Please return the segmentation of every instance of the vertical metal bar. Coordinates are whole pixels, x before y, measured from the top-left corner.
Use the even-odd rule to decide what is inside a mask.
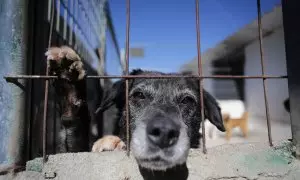
[[[130,36],[129,38],[130,32],[130,0],[126,0],[126,52],[125,56],[126,62],[126,75],[129,75],[129,44]],[[129,157],[130,153],[130,139],[129,116],[129,90],[128,79],[125,80],[126,95],[125,93],[126,99],[125,98],[126,108],[126,132],[127,154]]]
[[[300,100],[300,83],[299,79],[300,75],[299,67],[300,63],[299,61],[299,57],[300,45],[299,47],[300,37],[299,35],[300,29],[299,25],[296,23],[298,21],[300,14],[300,1],[292,1],[282,0],[283,23],[284,29],[285,48],[286,56],[286,60],[288,79],[289,98],[290,108],[291,127],[293,143],[295,147],[295,154],[296,158],[300,159],[300,108],[299,104]]]
[[[66,42],[67,38],[67,28],[68,14],[68,10],[69,6],[68,8],[68,3],[64,2],[65,3],[65,7],[63,9],[64,13],[64,17],[63,20],[64,18],[63,24],[64,22],[63,27],[63,38]]]
[[[74,0],[70,0],[69,3],[70,1],[70,8],[69,6],[70,11],[72,14],[73,15],[69,15],[70,22],[70,26],[69,31],[70,29],[69,34],[69,45],[72,46],[73,46],[73,33],[74,27],[73,23],[74,13]]]
[[[101,3],[103,4],[99,7],[101,8],[100,11],[101,18],[99,30],[100,32],[99,37],[100,35],[100,49],[98,49],[99,55],[99,66],[98,73],[99,75],[103,75],[105,74],[106,58],[106,39],[107,21],[107,16],[105,11],[105,7],[106,7],[108,2],[105,0],[103,0]],[[103,88],[104,86],[104,79],[100,79],[100,83]]]
[[[59,32],[60,32],[60,0],[56,0],[57,4],[55,5],[57,6],[56,11],[57,12],[56,15],[56,31]],[[55,6],[54,7],[55,9]]]
[[[47,18],[48,16],[48,21],[51,21],[51,16],[52,8],[51,4],[53,3],[51,2],[55,0],[48,0],[48,14]]]
[[[199,0],[195,0],[196,10],[196,23],[197,41],[197,50],[198,68],[198,72],[199,76],[202,76],[202,65],[200,41],[200,26],[199,9]],[[203,153],[207,154],[206,143],[205,128],[204,119],[205,121],[204,114],[204,109],[203,92],[203,78],[201,78],[199,79],[200,97],[201,114],[202,130],[202,135],[203,133],[202,139]]]
[[[74,40],[75,40],[74,44],[74,48],[77,52],[78,50],[78,36],[77,32],[78,34],[77,27],[78,25],[75,21],[74,24]],[[78,23],[78,0],[75,0],[74,5],[74,16],[73,16],[77,21]]]
[[[46,79],[45,84],[45,90],[44,101],[43,118],[43,162],[45,163],[47,160],[46,154],[47,144],[47,124],[47,111],[48,103],[49,79]],[[55,4],[54,6],[54,1],[52,1],[52,9],[50,25],[49,31],[48,48],[51,46],[52,34],[53,28],[54,12]],[[49,69],[50,65],[48,60],[47,59],[46,76],[50,75],[49,74]]]
[[[257,0],[257,6],[258,24],[259,42],[260,52],[261,66],[262,76],[266,75],[265,74],[264,63],[263,44],[262,26],[261,24],[261,9],[260,0]],[[266,112],[267,123],[268,133],[268,138],[270,146],[273,146],[272,139],[271,128],[269,112],[269,109],[266,86],[266,78],[263,78],[263,86],[264,96]]]

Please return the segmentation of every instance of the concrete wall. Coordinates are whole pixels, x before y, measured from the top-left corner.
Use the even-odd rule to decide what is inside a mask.
[[[212,79],[211,79],[207,78],[209,79],[204,79],[204,81],[203,86],[205,90],[206,90],[214,96],[215,94],[213,84],[214,80]],[[210,63],[208,62],[204,64],[203,65],[202,69],[203,71],[203,75],[206,76],[211,76],[212,74],[212,68]]]
[[[8,1],[0,1],[0,75],[0,164],[9,164],[17,162],[21,160],[23,140],[24,136],[23,128],[25,121],[25,92],[15,85],[7,83],[3,78],[3,76],[11,74],[26,74],[26,47],[27,41],[26,22],[28,1],[24,0],[10,0]],[[20,82],[24,84],[21,80]]]
[[[265,62],[265,75],[286,75],[286,62],[283,31],[281,27],[272,34],[268,36],[263,39],[263,46]],[[288,97],[288,88],[287,79],[270,79],[266,80],[267,90],[270,112],[270,116],[272,120],[280,121],[289,123],[289,114],[285,110],[283,105],[283,101]],[[263,91],[263,86],[262,80],[254,79],[250,80],[248,79],[245,83],[245,91],[246,107],[250,113],[250,116],[255,117],[265,117],[265,111]],[[245,56],[246,60],[245,65],[245,75],[261,75],[260,57],[259,46],[259,41],[257,40],[250,44],[245,48]]]
[[[155,172],[145,173],[139,171],[137,164],[132,155],[128,158],[124,152],[120,152],[84,153],[71,153],[54,155],[50,155],[48,161],[43,165],[40,158],[31,161],[27,163],[27,170],[17,174],[11,174],[0,176],[0,180],[12,179],[13,180],[34,180],[51,179],[56,180],[63,179],[82,180],[80,179],[99,180],[161,180],[215,180],[291,180],[299,179],[300,171],[300,162],[292,156],[293,148],[290,142],[275,142],[275,148],[270,148],[267,143],[256,143],[246,144],[224,145],[213,148],[209,148],[207,154],[203,154],[201,149],[191,149],[187,161],[187,172],[176,168],[176,178],[174,174],[165,172],[163,174]],[[188,173],[188,177],[182,177],[184,173]]]

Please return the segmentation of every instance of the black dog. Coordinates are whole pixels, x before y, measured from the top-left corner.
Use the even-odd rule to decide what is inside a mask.
[[[130,137],[131,150],[139,165],[142,168],[159,171],[168,169],[185,164],[187,157],[190,148],[197,148],[199,145],[200,135],[199,131],[201,121],[199,89],[199,81],[195,78],[191,78],[145,79],[129,79],[129,105]],[[114,104],[118,109],[118,115],[119,128],[116,132],[115,136],[106,136],[95,142],[92,151],[97,152],[108,150],[124,149],[126,140],[125,103],[125,80],[120,80],[115,83],[112,88],[109,96],[105,100],[100,108],[103,112]],[[205,118],[209,119],[220,131],[225,131],[219,106],[216,101],[209,93],[204,90],[204,110]],[[164,73],[137,69],[132,71],[131,75],[163,75]]]
[[[48,50],[45,54],[50,62],[50,69],[49,74],[58,76],[58,79],[53,80],[51,84],[54,88],[58,101],[57,105],[59,113],[60,123],[59,135],[56,141],[57,145],[56,153],[69,152],[75,152],[88,151],[90,150],[89,146],[90,126],[91,117],[88,109],[87,98],[86,89],[87,91],[86,82],[86,74],[81,59],[71,48],[64,46],[60,47],[53,47]]]

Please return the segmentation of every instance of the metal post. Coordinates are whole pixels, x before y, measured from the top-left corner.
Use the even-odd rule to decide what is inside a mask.
[[[293,142],[296,147],[296,151],[295,153],[296,157],[300,159],[300,105],[299,107],[300,99],[300,83],[299,79],[300,75],[299,66],[300,36],[300,28],[298,23],[300,15],[300,2],[291,0],[292,1],[286,0],[282,0],[283,21],[284,29],[285,44],[286,56],[287,67],[288,81],[289,91],[290,105],[291,125]]]
[[[27,28],[28,0],[10,0],[8,1],[0,1],[0,76],[13,73],[16,74],[27,74],[27,63],[28,65],[27,56]],[[25,147],[24,140],[26,136],[25,127],[25,109],[25,97],[26,93],[18,87],[11,84],[6,83],[4,79],[0,79],[0,164],[15,164],[22,163],[24,160],[23,151]],[[18,81],[26,87],[25,80]]]
[[[100,10],[100,15],[101,22],[99,22],[100,24],[100,33],[99,31],[100,41],[99,57],[100,62],[99,63],[98,74],[101,75],[105,75],[106,57],[106,37],[107,23],[107,19],[105,11],[105,9],[107,1],[106,0],[102,0],[104,1],[101,1]],[[100,79],[101,88],[102,87],[104,87],[104,79]]]
[[[260,54],[261,65],[261,69],[262,75],[265,75],[265,65],[264,56],[263,45],[263,41],[261,17],[261,5],[260,0],[257,0],[257,12],[258,16],[257,20],[258,24],[259,44]],[[266,115],[267,125],[268,135],[269,145],[272,146],[273,146],[272,139],[271,127],[270,118],[269,106],[267,94],[266,79],[263,79],[263,89],[264,99],[266,111]]]
[[[198,75],[201,76],[202,76],[202,64],[201,53],[200,36],[200,25],[199,8],[199,0],[195,0],[196,12],[196,24],[197,42],[197,51],[198,69]],[[201,112],[202,133],[203,134],[202,139],[202,141],[203,153],[207,154],[206,143],[205,128],[204,119],[205,121],[204,114],[204,109],[203,92],[203,78],[199,79],[200,100]]]
[[[125,54],[126,66],[126,75],[129,75],[129,60],[130,36],[130,0],[126,0],[126,50]],[[126,122],[126,140],[127,154],[129,157],[130,153],[130,136],[129,117],[129,83],[127,78],[125,82],[126,89],[125,96]]]

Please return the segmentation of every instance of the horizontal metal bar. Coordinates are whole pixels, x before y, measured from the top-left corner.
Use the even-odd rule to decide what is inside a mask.
[[[39,75],[16,75],[12,76],[4,76],[5,81],[6,80],[15,79],[55,79],[59,78],[57,76],[53,76]]]
[[[106,76],[87,76],[88,79],[108,79],[125,78],[127,79],[144,78],[158,79],[165,78],[201,78],[205,79],[210,78],[223,79],[280,79],[287,78],[287,76],[286,75],[274,76],[269,75],[257,76],[248,76],[232,75],[234,76],[228,75],[213,75],[209,76],[189,75],[108,75]],[[57,79],[58,77],[59,76],[54,76],[36,75],[16,75],[12,76],[4,76],[4,79],[8,80],[15,79]]]

